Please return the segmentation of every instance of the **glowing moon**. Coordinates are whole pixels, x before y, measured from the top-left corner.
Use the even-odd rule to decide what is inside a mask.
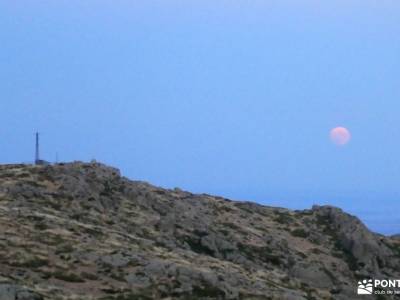
[[[333,128],[330,132],[330,138],[335,145],[341,146],[346,145],[351,139],[351,134],[349,130],[347,128],[343,127],[335,127],[337,128]]]

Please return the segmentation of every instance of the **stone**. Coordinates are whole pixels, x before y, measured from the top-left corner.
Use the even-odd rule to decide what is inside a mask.
[[[83,299],[184,299],[354,299],[357,277],[400,278],[400,240],[396,237],[387,237],[372,232],[358,219],[337,208],[329,206],[315,206],[311,209],[295,211],[287,209],[270,207],[248,202],[239,202],[204,194],[195,194],[177,189],[169,190],[123,177],[117,169],[98,163],[73,162],[46,166],[14,165],[0,166],[0,279],[0,300]]]

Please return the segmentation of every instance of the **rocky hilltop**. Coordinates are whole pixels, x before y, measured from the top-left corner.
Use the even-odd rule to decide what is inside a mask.
[[[315,206],[311,209],[300,211],[269,207],[247,202],[237,202],[204,194],[194,194],[177,189],[169,190],[121,177],[119,170],[100,164],[76,162],[49,166],[11,165],[0,165],[0,300],[83,299],[277,299],[356,299],[357,280],[368,278],[400,278],[400,240],[372,233],[356,218],[337,208],[326,206]],[[387,299],[382,297],[364,296],[359,299]]]

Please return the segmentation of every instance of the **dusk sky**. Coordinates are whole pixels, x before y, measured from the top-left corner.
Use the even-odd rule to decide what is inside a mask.
[[[126,177],[170,188],[179,187],[193,192],[215,194],[237,200],[249,200],[268,205],[300,209],[309,208],[314,204],[328,204],[338,206],[362,219],[372,230],[387,234],[400,233],[400,1],[258,1],[208,1],[152,1],[56,0],[29,1],[0,0],[0,163],[32,162],[34,157],[34,131],[41,131],[43,159],[54,161],[57,153],[61,161],[95,159],[119,168]],[[353,137],[347,145],[339,146],[330,141],[329,131],[336,126],[346,127]]]

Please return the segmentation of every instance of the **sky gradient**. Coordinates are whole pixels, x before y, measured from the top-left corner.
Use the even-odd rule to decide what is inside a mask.
[[[0,163],[32,162],[34,154],[34,131],[42,133],[42,158],[54,161],[57,153],[61,161],[96,159],[117,167],[128,177],[171,188],[175,187],[270,205],[301,209],[317,204],[331,204],[357,215],[373,230],[387,234],[400,233],[400,3],[396,1],[252,1],[233,1],[113,1],[93,0],[25,1],[3,0],[0,4]],[[351,131],[352,139],[348,145],[339,148],[330,141],[329,132],[335,126],[345,126]]]

